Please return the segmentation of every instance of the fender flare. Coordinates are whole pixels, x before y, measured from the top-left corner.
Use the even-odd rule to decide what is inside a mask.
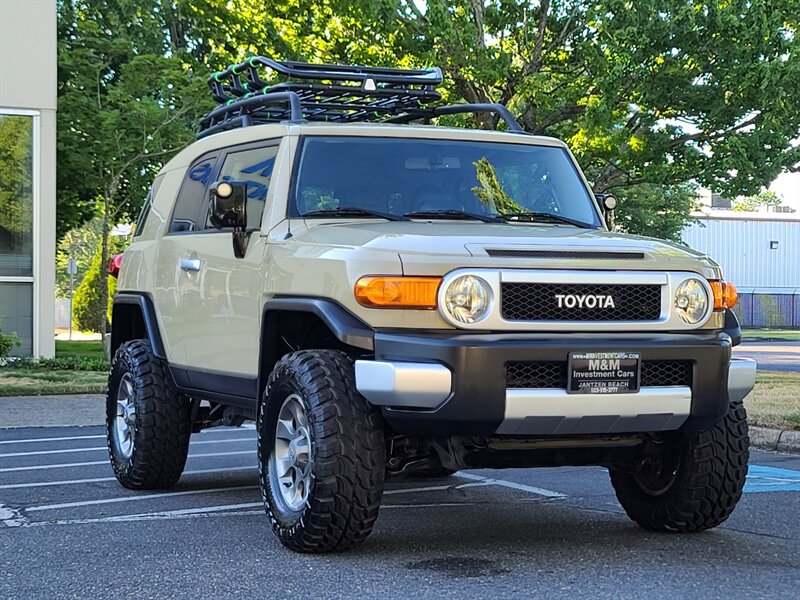
[[[347,345],[370,351],[374,350],[374,330],[338,303],[327,299],[313,298],[285,297],[277,296],[267,301],[264,306],[262,323],[266,323],[267,313],[275,311],[298,312],[312,313],[321,319],[337,339]]]
[[[113,302],[110,353],[112,358],[121,344],[132,338],[128,334],[130,327],[115,325],[118,320],[116,315],[118,306],[138,306],[144,329],[143,333],[149,341],[155,355],[159,358],[166,360],[167,358],[155,311],[154,304],[150,296],[144,293],[119,292],[115,294]]]

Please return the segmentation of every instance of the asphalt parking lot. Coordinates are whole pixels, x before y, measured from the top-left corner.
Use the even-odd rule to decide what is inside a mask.
[[[444,479],[389,482],[377,528],[364,546],[350,553],[322,556],[297,555],[284,550],[271,534],[256,487],[255,431],[248,427],[237,429],[215,429],[194,435],[186,471],[176,488],[167,492],[134,493],[117,486],[107,462],[103,429],[98,426],[0,430],[0,598],[283,598],[294,597],[339,598],[363,597],[410,598],[583,597],[796,597],[800,579],[800,457],[754,452],[746,493],[733,517],[716,531],[686,536],[651,534],[632,525],[616,502],[603,468],[574,468],[470,472]]]

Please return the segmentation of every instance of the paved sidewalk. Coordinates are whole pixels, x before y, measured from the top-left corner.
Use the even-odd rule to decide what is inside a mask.
[[[0,397],[0,428],[79,426],[86,426],[103,425],[105,421],[105,395],[95,394],[85,395],[26,396],[20,397]]]
[[[800,342],[784,341],[769,342],[765,341],[746,341],[733,349],[734,356],[751,358],[757,361],[759,371],[793,371],[800,372]]]

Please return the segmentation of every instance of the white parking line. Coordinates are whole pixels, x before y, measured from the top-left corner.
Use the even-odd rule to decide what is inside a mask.
[[[212,427],[205,429],[201,430],[201,434],[214,433],[234,432],[243,430],[246,431],[251,431],[255,430],[255,423],[245,423],[238,427],[221,426],[217,427]]]
[[[56,450],[37,451],[0,454],[0,458],[7,458],[28,456],[73,453],[88,452],[103,451],[107,451],[107,447],[94,447],[92,448],[62,449]]]
[[[182,509],[149,513],[143,513],[94,518],[76,519],[66,519],[51,521],[24,522],[22,526],[31,527],[36,527],[58,525],[73,525],[103,523],[115,523],[137,521],[162,520],[203,517],[240,516],[264,515],[263,510],[248,510],[264,507],[262,502],[245,503],[196,508]],[[398,505],[382,505],[380,510],[393,509],[455,507],[474,506],[474,503],[464,502],[452,503],[441,503]]]
[[[49,487],[67,485],[116,481],[116,477],[102,477],[96,478],[65,480],[46,482],[38,482],[0,485],[0,490],[5,489],[19,489],[24,488]],[[198,470],[184,471],[183,475],[209,474],[216,473],[223,473],[235,471],[255,470],[259,467],[254,466],[243,466],[212,469],[202,469]]]
[[[22,457],[24,456],[45,455],[70,453],[107,451],[107,446],[102,447],[76,448],[50,450],[46,450],[0,454],[0,458]],[[243,438],[241,439],[228,439],[216,440],[194,441],[190,443],[190,447],[196,445],[211,444],[232,443],[255,442],[255,438]]]
[[[102,461],[93,461],[74,463],[62,463],[46,465],[40,465],[0,468],[0,472],[15,472],[33,470],[42,470],[54,468],[66,468],[88,466],[109,464],[107,459]],[[256,451],[254,450],[215,453],[195,454],[189,454],[188,459],[223,456],[244,455],[246,454],[251,455]]]
[[[213,516],[213,513],[219,513],[223,515],[234,514],[263,514],[263,511],[227,512],[228,511],[240,511],[264,506],[261,502],[247,503],[177,510],[104,517],[80,519],[68,519],[53,521],[41,521],[27,523],[23,526],[33,527],[38,526],[107,523],[150,520],[157,520],[206,516]]]
[[[106,434],[99,435],[70,436],[60,437],[38,438],[29,438],[9,440],[4,440],[0,441],[0,445],[27,443],[32,443],[82,440],[87,439],[106,439]],[[202,430],[200,433],[204,434],[211,433],[228,433],[247,432],[248,434],[255,429],[255,425],[251,424],[245,424],[240,427],[216,427]]]
[[[505,480],[484,477],[468,473],[459,472],[455,476],[483,482],[487,485],[496,485],[508,488],[531,493],[550,498],[561,498],[566,497],[565,494],[545,489]]]
[[[490,485],[494,483],[481,481],[481,482],[461,484],[459,485],[446,485],[425,487],[409,488],[404,488],[384,491],[384,495],[388,495],[409,493],[433,491],[443,491],[451,489],[459,489],[475,487],[480,487]]]
[[[87,439],[105,439],[107,435],[89,435],[85,436],[73,436],[63,437],[41,438],[28,439],[10,440],[6,440],[0,441],[0,445],[5,444],[33,443],[38,442],[68,441]]]
[[[242,486],[173,492],[140,495],[74,502],[45,505],[25,508],[25,513],[77,507],[125,502],[140,501],[163,498],[190,495],[195,495],[235,491],[258,489],[258,486],[252,485],[248,486]]]
[[[93,461],[74,463],[63,463],[48,465],[40,465],[16,467],[10,467],[0,468],[0,472],[14,472],[34,470],[39,470],[55,468],[67,468],[100,465],[106,465],[109,463],[108,459],[100,461]]]

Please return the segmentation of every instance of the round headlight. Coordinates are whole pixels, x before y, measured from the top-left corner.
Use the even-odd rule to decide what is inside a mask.
[[[444,294],[445,309],[453,319],[461,323],[470,324],[481,320],[486,314],[489,308],[490,298],[490,287],[483,279],[470,275],[456,277],[447,287]]]
[[[675,307],[682,320],[689,324],[696,324],[703,320],[708,312],[709,304],[709,297],[706,289],[700,281],[696,279],[687,279],[678,286],[675,295]]]

